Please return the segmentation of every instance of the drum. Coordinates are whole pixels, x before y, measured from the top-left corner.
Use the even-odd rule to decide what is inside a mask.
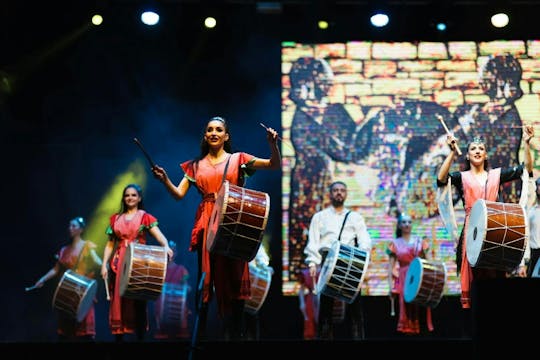
[[[438,305],[442,297],[446,281],[446,267],[444,263],[439,261],[431,261],[417,257],[416,256],[410,264],[406,274],[403,293],[405,302],[424,306],[434,308]]]
[[[317,283],[317,292],[351,304],[360,292],[362,283],[366,272],[370,254],[358,248],[335,241],[330,248],[322,267]]]
[[[528,235],[528,220],[524,209],[520,204],[493,202],[480,199],[475,202],[471,210],[466,237],[467,258],[472,267],[496,269],[511,272],[519,265],[525,252]]]
[[[237,186],[225,181],[219,190],[209,222],[209,230],[207,236],[207,249],[211,252],[218,253],[233,258],[240,259],[250,262],[256,255],[266,227],[269,213],[270,201],[269,195],[266,193]]]
[[[80,322],[84,319],[91,307],[96,295],[97,289],[97,283],[95,279],[91,279],[85,276],[78,274],[71,270],[66,270],[57,286],[54,294],[52,303],[54,308],[70,316]]]
[[[159,330],[178,333],[186,332],[188,327],[188,318],[187,295],[189,287],[187,284],[181,284],[169,283],[165,282],[163,286],[162,292],[159,298],[158,315]]]
[[[263,304],[268,294],[270,288],[271,280],[273,273],[273,269],[269,266],[258,266],[251,263],[249,265],[251,288],[251,296],[245,303],[245,311],[250,314],[254,315],[259,311]]]
[[[125,297],[142,300],[156,300],[161,293],[166,273],[167,261],[167,254],[164,247],[137,243],[130,243],[126,251],[123,262],[121,266],[120,295]]]

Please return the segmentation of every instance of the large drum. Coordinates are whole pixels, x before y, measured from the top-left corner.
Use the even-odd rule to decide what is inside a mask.
[[[188,327],[188,317],[189,311],[187,301],[187,296],[189,289],[189,284],[181,284],[169,283],[165,282],[163,287],[161,295],[158,299],[159,303],[156,303],[158,311],[157,318],[159,330],[164,333],[187,334],[189,330]]]
[[[270,288],[271,280],[273,273],[273,269],[269,266],[258,266],[251,263],[249,265],[251,288],[251,294],[250,299],[246,300],[244,309],[247,313],[251,314],[255,314],[259,311],[263,304],[268,294]]]
[[[66,270],[57,286],[56,290],[54,294],[52,303],[54,308],[70,316],[80,322],[84,319],[91,307],[96,295],[97,287],[97,283],[95,279],[91,279],[85,276],[78,274],[71,270]]]
[[[317,283],[317,292],[351,304],[360,292],[362,283],[367,270],[367,266],[369,261],[369,253],[355,247],[344,244],[336,240],[329,250],[322,267]]]
[[[140,244],[141,243],[131,243],[126,250],[123,262],[121,266],[120,295],[125,297],[142,300],[156,300],[161,293],[166,273],[167,263],[167,254],[164,247],[160,246]]]
[[[209,230],[207,236],[207,249],[211,252],[218,253],[233,258],[251,261],[256,255],[262,239],[267,223],[269,213],[270,201],[269,195],[266,193],[237,186],[225,181],[219,190],[209,223]]]
[[[417,257],[410,263],[406,275],[403,293],[405,302],[411,303],[433,308],[437,306],[442,298],[446,280],[446,268],[444,263],[439,261],[431,261]]]
[[[466,237],[467,258],[472,267],[496,269],[511,272],[520,264],[525,252],[528,235],[528,220],[524,209],[520,204],[493,202],[480,199],[475,202],[471,210]]]

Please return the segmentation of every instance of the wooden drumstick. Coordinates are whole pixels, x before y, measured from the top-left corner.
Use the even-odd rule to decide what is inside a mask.
[[[286,145],[291,149],[294,151],[294,150],[290,144],[289,146],[289,143],[283,141],[283,139],[278,135],[277,137],[280,141]],[[260,124],[264,129],[268,131],[269,129],[268,127],[261,122]]]
[[[25,290],[27,292],[33,290],[39,287],[35,286],[37,285],[32,285],[34,286],[26,287]]]
[[[441,123],[447,134],[448,135],[453,136],[453,134],[451,133],[446,125],[442,116],[438,114],[436,114],[436,116]],[[457,154],[460,156],[463,154],[457,145],[458,144],[454,144],[455,149]]]
[[[111,301],[110,300],[110,295],[108,286],[108,282],[107,278],[104,278],[104,283],[106,291],[106,296],[107,300]]]
[[[316,275],[314,275],[312,276],[313,284],[314,284],[313,287],[313,294],[316,295],[317,295],[317,279]]]
[[[390,298],[390,316],[394,317],[395,315],[395,300],[394,295],[391,295]]]
[[[142,145],[140,141],[136,138],[133,139],[133,140],[138,146],[141,150],[145,156],[147,160],[151,167],[154,167],[155,165],[154,161],[151,158],[147,152]]]

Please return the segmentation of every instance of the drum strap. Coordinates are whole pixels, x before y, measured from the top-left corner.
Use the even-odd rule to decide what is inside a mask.
[[[226,166],[225,166],[223,175],[222,180],[222,185],[225,181],[227,172],[228,169],[231,156],[231,154],[229,154],[229,156],[227,160]]]
[[[345,216],[342,224],[338,238],[338,241],[340,241],[342,232],[347,219],[350,213],[350,211],[348,211]],[[354,240],[355,247],[357,247],[358,246],[358,242],[356,236]]]

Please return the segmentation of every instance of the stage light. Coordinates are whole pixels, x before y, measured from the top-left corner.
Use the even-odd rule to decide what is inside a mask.
[[[92,24],[96,26],[101,25],[103,21],[103,17],[101,15],[97,14],[95,15],[93,15],[91,20]]]
[[[329,27],[329,23],[327,21],[323,20],[319,20],[318,23],[318,25],[319,29],[324,30],[328,28]]]
[[[376,27],[383,27],[387,25],[389,21],[389,16],[383,13],[375,13],[377,14],[372,15],[370,19],[372,25]]]
[[[213,17],[208,17],[204,20],[204,24],[206,28],[214,28],[217,24],[217,22],[215,18]]]
[[[145,24],[151,26],[156,25],[159,21],[160,17],[159,16],[156,12],[152,11],[144,11],[141,15],[141,21]]]
[[[497,13],[491,17],[491,22],[494,27],[501,28],[507,26],[509,22],[509,18],[507,14],[503,13]]]
[[[439,31],[445,31],[447,27],[446,23],[442,22],[438,22],[436,25],[436,29]]]

